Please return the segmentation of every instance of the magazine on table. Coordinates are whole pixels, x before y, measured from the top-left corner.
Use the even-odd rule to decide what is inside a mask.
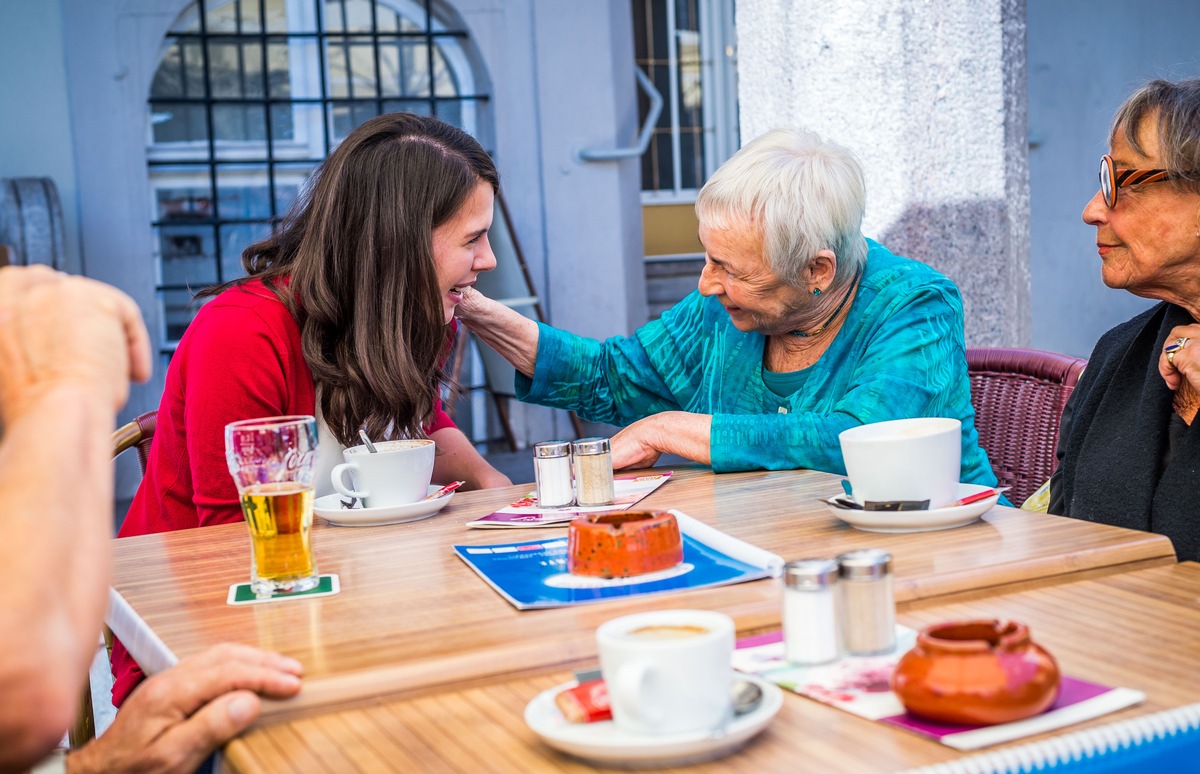
[[[572,574],[567,571],[567,539],[561,538],[489,545],[457,545],[452,548],[460,558],[486,582],[518,609],[549,608],[604,601],[612,599],[731,584],[780,575],[784,561],[780,557],[713,528],[677,510],[671,510],[678,522],[683,540],[684,557],[681,564],[667,570],[628,577],[608,579]]]
[[[739,641],[734,657],[734,669],[754,674],[802,695],[862,717],[903,728],[959,750],[973,750],[1053,730],[1094,718],[1140,703],[1146,696],[1141,692],[1125,688],[1114,688],[1062,675],[1059,696],[1051,707],[1041,714],[1022,720],[987,726],[957,725],[924,720],[908,714],[897,696],[890,688],[891,675],[900,659],[915,643],[916,633],[913,629],[897,625],[897,647],[890,653],[877,656],[846,656],[829,664],[810,666],[793,665],[785,660],[781,633],[777,632]]]
[[[608,505],[584,507],[575,505],[552,508],[538,508],[536,492],[531,492],[525,497],[491,514],[467,523],[466,526],[476,528],[528,528],[552,526],[564,526],[580,516],[589,513],[626,510],[644,498],[671,478],[673,472],[667,471],[662,473],[638,476],[614,476],[614,501]]]

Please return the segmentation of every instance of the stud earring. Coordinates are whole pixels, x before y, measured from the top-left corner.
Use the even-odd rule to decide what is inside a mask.
[[[818,297],[820,296],[822,292],[820,288],[814,288],[812,292],[813,297]]]

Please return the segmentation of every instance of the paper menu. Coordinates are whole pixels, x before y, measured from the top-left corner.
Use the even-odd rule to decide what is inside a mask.
[[[897,625],[897,646],[891,653],[878,656],[846,656],[828,665],[796,666],[784,661],[782,637],[779,632],[739,641],[734,657],[734,669],[758,675],[802,695],[868,719],[903,728],[959,750],[973,750],[1053,730],[1107,714],[1141,702],[1146,698],[1142,692],[1125,688],[1114,688],[1063,675],[1058,699],[1046,712],[1023,720],[989,726],[954,725],[931,722],[909,715],[890,688],[890,677],[901,656],[915,644],[916,631]]]
[[[663,473],[640,476],[614,476],[614,501],[610,505],[583,507],[573,505],[556,508],[537,508],[536,492],[532,492],[525,497],[491,514],[467,523],[467,527],[482,528],[530,528],[552,526],[564,526],[579,516],[589,513],[626,510],[644,498],[671,478],[673,472],[667,471]]]
[[[668,570],[623,578],[601,578],[572,575],[567,569],[567,540],[565,536],[491,545],[457,545],[452,548],[466,564],[505,599],[520,610],[567,606],[615,599],[724,585],[779,576],[784,561],[776,555],[724,533],[677,510],[672,510],[679,524],[684,546],[684,559],[681,564]]]

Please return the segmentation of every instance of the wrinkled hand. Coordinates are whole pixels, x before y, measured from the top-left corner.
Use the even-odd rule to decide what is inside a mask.
[[[1160,352],[1158,367],[1160,374],[1169,388],[1174,391],[1179,389],[1186,380],[1196,392],[1200,394],[1200,324],[1175,326],[1166,338],[1164,346],[1170,345],[1183,336],[1190,339],[1183,347],[1175,352],[1169,361],[1166,352]]]
[[[469,328],[473,319],[485,309],[489,299],[473,286],[463,288],[461,300],[455,308],[455,316]]]
[[[656,463],[663,452],[658,441],[658,414],[634,422],[618,432],[610,441],[614,471],[629,468],[650,468]]]
[[[66,758],[70,774],[97,772],[193,772],[213,750],[241,732],[257,719],[261,708],[260,695],[276,698],[293,697],[300,689],[301,664],[291,658],[243,645],[221,644],[181,661],[177,666],[149,678],[133,692],[117,714],[112,726],[94,741]]]
[[[146,381],[151,373],[149,336],[137,306],[127,295],[103,283],[77,276],[67,275],[42,266],[0,268],[0,425],[18,415],[27,404],[60,385],[81,386],[107,403],[115,413],[127,400],[130,380]]]

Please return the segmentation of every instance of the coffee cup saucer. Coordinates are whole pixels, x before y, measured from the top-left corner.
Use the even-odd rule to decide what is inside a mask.
[[[566,682],[539,694],[526,706],[524,717],[527,725],[549,746],[566,754],[591,762],[619,768],[650,768],[686,765],[724,756],[734,751],[764,729],[783,705],[783,693],[777,685],[753,675],[739,674],[739,678],[754,682],[763,692],[763,699],[756,708],[743,715],[732,718],[722,734],[707,730],[667,734],[640,734],[622,730],[612,720],[587,723],[573,723],[567,720],[555,704],[555,695],[576,685],[575,681]]]
[[[870,511],[847,508],[835,503],[839,496],[821,500],[834,516],[856,528],[864,531],[886,533],[906,533],[932,531],[955,528],[973,523],[980,518],[998,502],[1000,495],[999,491],[995,495],[965,505],[926,510],[896,511]],[[993,488],[980,485],[959,483],[956,496],[959,500]]]
[[[431,517],[447,505],[454,495],[454,491],[441,497],[394,506],[372,507],[364,507],[358,502],[354,508],[344,508],[341,502],[348,498],[336,493],[316,498],[313,505],[314,513],[332,524],[343,526],[375,526],[411,522]],[[430,485],[426,494],[433,494],[442,488],[438,485]]]

